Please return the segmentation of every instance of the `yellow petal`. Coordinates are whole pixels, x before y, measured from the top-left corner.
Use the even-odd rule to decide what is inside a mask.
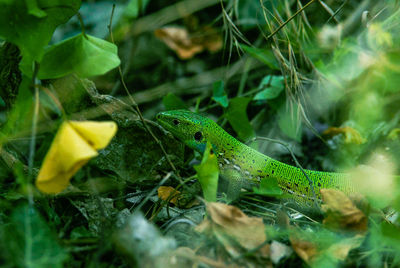
[[[117,124],[112,121],[99,122],[93,121],[69,121],[70,125],[90,144],[97,150],[105,148],[111,140],[115,134],[117,130]]]
[[[96,122],[85,121],[81,122],[64,122],[59,129],[47,154],[43,162],[36,181],[36,185],[41,192],[50,193],[59,193],[67,187],[72,176],[84,165],[92,158],[98,155],[96,149],[103,148],[107,145],[115,133],[116,129],[115,123],[104,122],[106,123]],[[103,128],[98,127],[103,125]]]

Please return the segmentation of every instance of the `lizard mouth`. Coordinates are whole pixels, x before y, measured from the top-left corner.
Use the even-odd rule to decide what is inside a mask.
[[[161,112],[156,115],[156,118],[159,124],[165,129],[173,134],[176,138],[181,139],[182,137],[181,133],[179,133],[178,126],[178,124],[176,124],[176,120],[178,120],[172,115],[171,115],[167,112]]]

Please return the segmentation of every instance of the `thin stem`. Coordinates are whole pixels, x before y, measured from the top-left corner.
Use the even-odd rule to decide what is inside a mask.
[[[84,24],[81,14],[78,12],[77,14],[79,22],[80,22],[82,33],[85,38],[88,39],[87,34],[86,36]]]
[[[144,199],[134,210],[133,214],[137,211],[139,211],[143,206],[157,190],[160,186],[161,186],[169,179],[172,174],[170,171],[160,182],[159,184],[150,191]]]
[[[161,142],[154,134],[147,124],[142,114],[138,105],[130,93],[124,80],[123,74],[122,71],[121,67],[119,64],[118,69],[118,70],[120,77],[121,82],[126,93],[131,103],[134,107],[136,112],[139,116],[146,130],[160,147],[162,151],[165,156],[167,161],[178,177],[179,177],[179,174],[177,174],[177,170],[176,168],[169,157],[164,147]],[[114,13],[115,8],[115,4],[113,4],[113,6],[109,25],[107,26],[109,30],[112,43],[115,44],[112,31],[112,21]]]
[[[36,137],[37,125],[39,109],[39,91],[37,86],[36,85],[36,76],[38,72],[39,66],[39,65],[36,61],[34,64],[34,68],[31,87],[32,86],[34,89],[34,95],[35,99],[34,104],[34,109],[32,121],[31,134],[31,138],[29,146],[28,167],[28,183],[30,183],[32,179],[33,175],[33,169],[35,152],[36,142]],[[31,191],[31,187],[28,187],[29,190],[28,195],[29,204],[33,206],[33,195]]]

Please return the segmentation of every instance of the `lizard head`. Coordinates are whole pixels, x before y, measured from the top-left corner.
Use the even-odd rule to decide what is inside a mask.
[[[219,128],[215,122],[208,118],[192,112],[185,110],[172,110],[158,113],[156,117],[160,125],[170,132],[176,137],[186,144],[187,146],[200,152],[204,152],[206,146],[207,140],[213,135],[209,135],[214,129]]]

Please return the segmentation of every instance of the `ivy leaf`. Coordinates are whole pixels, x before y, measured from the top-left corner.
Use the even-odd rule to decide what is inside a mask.
[[[22,57],[20,68],[26,75],[32,76],[32,65],[33,61],[40,62],[44,53],[44,47],[49,43],[54,31],[58,25],[65,23],[77,12],[81,4],[81,0],[60,0],[24,1],[18,0],[14,1],[0,0],[0,37],[17,45],[21,51]]]
[[[207,143],[206,147],[201,164],[194,167],[197,172],[199,182],[200,182],[205,200],[209,202],[215,202],[216,198],[218,183],[219,169],[216,155],[212,152],[210,143]]]
[[[162,101],[167,111],[168,110],[177,110],[182,109],[187,110],[188,108],[185,102],[180,98],[174,94],[172,93],[168,93],[163,99]]]
[[[251,101],[251,98],[243,97],[237,97],[232,99],[231,99],[227,110],[225,115],[229,122],[232,127],[238,135],[241,140],[246,141],[255,136],[255,133],[248,119],[246,110],[249,102]]]
[[[74,73],[83,78],[90,77],[103,74],[118,66],[120,62],[117,52],[117,47],[113,44],[104,40],[88,35],[79,34],[79,35],[73,37],[65,40],[51,47],[45,52],[37,78],[46,79],[58,78],[69,74]]]
[[[268,75],[263,78],[258,88],[258,89],[263,91],[261,91],[255,95],[254,100],[269,100],[277,98],[283,90],[284,88],[284,80],[283,76],[274,76]]]
[[[11,217],[11,223],[5,227],[3,237],[7,243],[6,252],[12,262],[18,267],[63,267],[63,262],[67,259],[67,254],[54,238],[52,231],[36,210],[32,206],[24,205],[15,209]]]
[[[229,100],[224,90],[224,82],[221,80],[219,81],[214,82],[213,87],[213,95],[212,99],[223,107],[226,108],[228,107]]]

